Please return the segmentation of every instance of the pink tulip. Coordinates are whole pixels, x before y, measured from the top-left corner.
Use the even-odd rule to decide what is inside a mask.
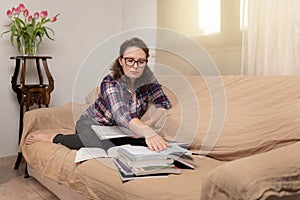
[[[29,13],[28,9],[25,9],[23,12],[23,14],[26,18],[29,14]]]
[[[24,4],[19,4],[19,7],[18,7],[22,13],[25,9],[25,8]]]
[[[31,14],[29,17],[28,15],[28,21],[31,22],[33,18]]]
[[[37,12],[34,13],[34,18],[37,19],[39,18],[39,13]]]
[[[46,10],[42,10],[44,11],[41,11],[40,15],[42,19],[46,18],[48,16],[48,12]]]
[[[17,11],[15,7],[12,8],[12,13],[13,15],[17,13]]]
[[[20,14],[21,13],[21,9],[22,8],[18,7],[16,9],[16,14]]]
[[[10,10],[7,11],[7,15],[10,19],[12,16],[12,11]]]
[[[57,21],[57,17],[55,16],[51,18],[50,21],[52,22],[56,22]]]

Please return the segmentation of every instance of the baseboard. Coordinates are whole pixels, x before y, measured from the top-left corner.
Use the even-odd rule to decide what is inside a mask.
[[[14,155],[10,156],[0,157],[0,167],[6,166],[9,165],[13,166],[15,163],[17,159],[17,155]]]

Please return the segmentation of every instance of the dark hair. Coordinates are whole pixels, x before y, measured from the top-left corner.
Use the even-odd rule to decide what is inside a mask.
[[[119,57],[115,60],[111,68],[112,73],[115,79],[119,81],[121,78],[122,80],[122,81],[126,82],[129,80],[128,79],[125,75],[124,77],[124,72],[122,67],[119,62],[119,58],[122,58],[126,50],[130,47],[136,47],[142,49],[145,53],[147,59],[149,56],[149,49],[147,46],[141,39],[137,38],[132,38],[130,39],[125,41],[120,47],[119,53]],[[141,86],[149,83],[153,81],[154,76],[152,72],[149,68],[147,64],[141,77],[139,77],[136,81],[136,87],[140,87]]]

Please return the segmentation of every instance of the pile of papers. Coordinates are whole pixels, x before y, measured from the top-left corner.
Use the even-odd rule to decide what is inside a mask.
[[[120,176],[122,181],[126,181],[139,178],[164,177],[168,176],[170,174],[180,174],[182,170],[173,163],[176,155],[176,162],[179,158],[179,154],[190,154],[189,151],[173,143],[170,147],[163,151],[159,152],[151,151],[146,147],[142,146],[138,146],[124,145],[119,147],[117,151],[117,156],[113,158],[114,161],[119,171]]]
[[[112,147],[106,151],[100,148],[82,148],[76,152],[75,162],[78,163],[91,159],[100,158],[112,158],[117,168],[122,181],[126,181],[141,178],[166,177],[170,174],[181,174],[181,168],[194,169],[194,166],[186,160],[190,160],[193,158],[190,156],[192,152],[186,149],[181,147],[176,143],[171,143],[167,149],[160,152],[152,151],[147,147],[143,146],[139,146],[125,145]]]

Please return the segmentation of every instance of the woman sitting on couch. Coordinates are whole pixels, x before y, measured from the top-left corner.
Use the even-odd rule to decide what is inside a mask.
[[[137,38],[133,38],[124,42],[121,46],[119,52],[119,56],[111,67],[112,73],[105,76],[101,83],[99,95],[95,101],[81,116],[76,125],[76,134],[71,134],[65,135],[58,133],[51,133],[47,134],[35,133],[30,135],[26,140],[26,144],[29,145],[38,141],[47,141],[62,144],[72,149],[79,149],[82,147],[99,147],[107,150],[109,148],[115,145],[131,144],[134,145],[147,145],[149,149],[156,151],[165,150],[168,146],[168,142],[166,141],[151,128],[157,121],[166,116],[166,109],[170,109],[171,105],[167,97],[164,93],[160,85],[147,65],[149,54],[149,50],[146,44],[141,40]],[[133,137],[117,138],[106,140],[100,140],[91,127],[91,125],[116,126],[125,127],[137,135]],[[140,120],[145,113],[151,100],[156,106],[155,112],[151,113],[150,119],[144,122]]]

